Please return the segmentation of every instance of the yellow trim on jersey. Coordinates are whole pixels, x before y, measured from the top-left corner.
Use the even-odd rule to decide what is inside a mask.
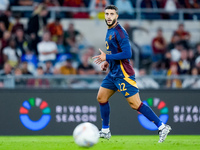
[[[109,46],[107,41],[105,42],[107,50],[109,49]]]
[[[129,78],[124,78],[124,80],[125,80],[130,84],[135,87],[138,88],[138,87],[135,81]]]
[[[120,66],[123,73],[126,79],[127,78],[130,76],[126,73],[126,72],[122,64],[122,61],[120,59]]]
[[[125,77],[124,80],[125,80],[130,84],[135,87],[138,88],[138,87],[135,81],[129,78],[129,76],[126,72],[122,64],[122,62],[120,59],[120,66],[123,73]]]

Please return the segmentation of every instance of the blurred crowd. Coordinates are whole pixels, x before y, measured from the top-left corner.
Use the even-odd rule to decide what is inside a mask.
[[[89,45],[83,34],[78,31],[73,23],[69,23],[67,30],[64,30],[61,21],[62,17],[85,18],[94,17],[96,12],[91,11],[90,13],[76,12],[63,13],[58,11],[54,20],[54,21],[48,23],[47,20],[49,16],[48,6],[88,7],[92,10],[99,7],[102,8],[109,4],[115,4],[119,9],[119,16],[122,17],[134,18],[133,10],[136,5],[136,0],[77,0],[75,1],[67,0],[1,0],[0,2],[0,76],[6,76],[13,75],[17,76],[22,75],[32,75],[36,76],[47,75],[75,75],[73,74],[88,75],[105,74],[108,72],[101,72],[99,67],[98,67],[93,63],[92,58],[97,52],[93,45]],[[189,32],[185,30],[184,25],[181,23],[173,33],[170,42],[167,42],[163,34],[162,28],[158,28],[156,37],[153,38],[151,46],[152,55],[146,59],[142,53],[140,55],[140,66],[138,70],[136,68],[136,75],[141,76],[149,75],[158,76],[166,76],[188,75],[197,76],[200,72],[200,43],[193,45],[190,44],[190,40],[191,36]],[[165,8],[165,5],[168,5],[169,1],[174,3],[177,8],[199,8],[200,1],[196,0],[191,1],[187,0],[143,0],[141,4],[141,8]],[[179,79],[168,80],[165,87],[187,87],[191,86],[196,87],[200,87],[200,81],[197,82],[195,78],[184,81],[180,81]],[[27,14],[23,13],[12,12],[9,6],[34,6],[34,11]],[[15,84],[26,84],[30,86],[43,85],[49,86],[49,80],[32,80],[34,79],[26,81],[20,80]],[[141,27],[130,27],[128,23],[123,26],[127,31],[129,35],[129,39],[134,43],[133,34],[133,30],[142,30],[146,32],[149,31]],[[152,86],[155,88],[159,88],[159,83],[154,82],[151,78],[145,78],[146,81],[138,80],[139,87],[146,85],[145,87]],[[26,15],[29,17],[26,28],[19,20]],[[159,14],[161,17],[168,18],[173,15]],[[3,82],[0,81],[0,86],[3,86]],[[131,61],[134,66],[134,62],[132,59]],[[150,59],[150,61],[145,60]]]
[[[200,41],[197,43],[191,43],[191,33],[185,29],[184,23],[179,23],[177,27],[171,34],[171,38],[168,42],[164,35],[164,30],[160,27],[157,29],[156,34],[152,39],[151,44],[145,47],[140,46],[135,42],[134,33],[136,30],[140,30],[147,33],[151,32],[142,27],[132,26],[125,22],[124,27],[129,34],[129,38],[132,43],[139,51],[140,62],[138,68],[135,68],[135,72],[136,74],[138,87],[143,88],[176,88],[200,88],[200,80],[198,77],[200,74]],[[166,80],[158,77],[166,77],[173,78]],[[186,78],[180,78],[180,74],[183,77],[185,76]],[[132,62],[134,67],[134,60]],[[150,74],[152,76],[146,76]],[[134,55],[134,49],[133,50]],[[133,60],[134,56],[133,54]]]
[[[167,42],[163,34],[163,32],[162,28],[158,28],[156,36],[152,39],[151,48],[153,53],[152,54],[151,59],[152,61],[147,68],[149,67],[149,74],[155,76],[162,76],[175,77],[179,75],[191,75],[191,77],[185,81],[183,81],[179,79],[168,80],[166,84],[166,87],[183,88],[191,87],[196,88],[200,88],[200,81],[194,77],[200,75],[200,43],[192,44],[191,43],[190,38],[191,40],[191,35],[185,28],[183,23],[180,23],[177,28],[172,34],[171,41]]]
[[[91,18],[96,16],[96,15],[101,18],[102,18],[102,14],[103,8],[107,5],[112,4],[116,5],[119,9],[120,18],[123,19],[131,19],[136,17],[135,13],[134,12],[135,8],[139,6],[141,8],[151,8],[155,10],[156,9],[160,8],[165,9],[167,13],[156,13],[154,12],[142,13],[142,18],[147,19],[178,19],[178,15],[179,14],[175,13],[177,9],[199,9],[200,7],[200,0],[140,0],[87,0],[1,0],[0,5],[10,4],[10,6],[37,6],[39,2],[40,3],[44,3],[47,6],[51,7],[56,6],[66,7],[70,7],[89,8],[90,12],[72,12],[60,13],[60,16],[70,18]],[[200,18],[200,14],[197,14],[185,13],[184,16],[185,19],[193,19],[195,15],[196,18]],[[31,12],[24,12],[22,17],[29,17],[31,14]],[[99,11],[97,15],[95,10],[94,9],[98,9]]]
[[[27,26],[25,28],[24,24],[20,23],[21,16],[17,13],[13,13],[10,9],[1,10],[0,13],[0,75],[2,76],[17,75],[15,76],[24,75],[32,75],[36,76],[47,75],[58,75],[79,74],[83,75],[100,74],[106,74],[100,71],[98,66],[97,68],[92,61],[92,57],[96,54],[96,50],[92,45],[88,45],[83,35],[77,30],[75,28],[73,23],[68,23],[68,28],[64,31],[62,24],[60,22],[61,18],[60,16],[56,16],[55,20],[49,23],[47,22],[48,16],[48,10],[45,4],[41,3],[35,8],[27,22]],[[33,80],[26,83],[29,85],[35,84],[42,85],[48,83],[43,81],[37,82],[33,82]],[[14,21],[9,20],[12,17],[14,17]],[[24,84],[20,80],[19,84]],[[0,86],[3,86],[1,82]]]

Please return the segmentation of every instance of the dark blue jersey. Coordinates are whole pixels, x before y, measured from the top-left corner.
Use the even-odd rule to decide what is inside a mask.
[[[127,32],[125,30],[121,25],[117,23],[117,25],[112,28],[108,29],[107,31],[106,40],[105,38],[107,52],[106,56],[106,60],[109,64],[110,71],[109,74],[113,77],[119,77],[126,78],[135,74],[132,66],[130,65],[129,60],[131,58],[132,54],[131,48]]]

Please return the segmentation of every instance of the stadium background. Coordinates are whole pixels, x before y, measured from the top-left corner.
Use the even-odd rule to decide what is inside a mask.
[[[91,6],[94,1],[90,0],[64,1],[36,1],[28,0],[8,1],[4,0],[0,2],[0,10],[1,59],[0,88],[1,95],[0,116],[0,135],[71,135],[74,128],[77,124],[86,121],[91,121],[100,128],[100,116],[98,104],[95,99],[98,87],[105,76],[107,72],[103,72],[99,71],[98,66],[93,65],[91,59],[93,55],[98,54],[98,48],[104,49],[105,45],[104,41],[107,28],[104,20],[102,11],[104,6],[99,4],[99,8]],[[199,9],[200,1],[195,1],[189,4],[187,0],[182,1],[136,0],[119,1],[124,3],[122,8],[124,11],[120,12],[119,22],[124,26],[128,25],[132,28],[129,32],[133,34],[131,41],[134,55],[132,61],[134,67],[136,71],[137,80],[142,100],[149,102],[148,104],[160,115],[164,114],[167,115],[167,121],[173,128],[172,134],[200,134],[198,128],[200,120],[200,109],[199,96],[200,80],[199,76],[200,66],[200,47],[198,44],[200,41]],[[131,135],[140,134],[144,135],[155,134],[156,131],[152,131],[144,128],[139,120],[139,114],[131,110],[120,93],[117,93],[111,100],[111,111],[112,133],[115,135]],[[51,40],[55,42],[58,51],[54,59],[47,59],[43,61],[39,59],[38,45],[42,40],[42,36],[49,31],[51,32]],[[41,10],[48,10],[46,17],[47,23],[40,26],[42,33],[32,31],[29,27],[34,12],[38,15]],[[31,129],[32,125],[30,124],[26,126],[21,119],[20,115],[28,115],[31,121],[38,121],[43,114],[50,115],[50,121],[36,131]],[[159,43],[165,47],[157,52],[153,48],[153,40],[161,27],[166,44]],[[175,31],[182,22],[184,25],[184,33],[190,37],[183,40],[179,37],[178,41],[174,41],[173,36],[178,34]],[[72,24],[78,33],[75,39],[69,36],[68,29]],[[14,48],[8,44],[12,39],[17,43]],[[61,24],[57,26],[51,23],[57,18]],[[117,3],[113,0],[106,0],[102,2]],[[42,101],[45,101],[47,105],[42,108]],[[118,124],[119,119],[123,119],[123,124]],[[69,40],[74,40],[74,44],[70,45]],[[36,38],[35,40],[31,37],[33,32]],[[22,41],[19,34],[24,34]],[[60,33],[60,25],[64,29]],[[13,51],[16,56],[11,58]],[[72,66],[75,71],[70,72]],[[87,64],[84,68],[81,64]],[[53,31],[49,30],[52,25]],[[171,3],[170,8],[167,3]],[[36,125],[40,126],[40,122]],[[121,128],[125,130],[117,130]]]

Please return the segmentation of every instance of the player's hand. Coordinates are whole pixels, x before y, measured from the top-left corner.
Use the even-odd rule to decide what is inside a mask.
[[[99,50],[101,54],[93,57],[92,59],[98,58],[94,61],[96,64],[99,64],[104,61],[106,60],[106,55],[100,48]]]
[[[102,64],[101,65],[101,69],[102,71],[106,71],[109,65],[110,64],[106,61]]]

